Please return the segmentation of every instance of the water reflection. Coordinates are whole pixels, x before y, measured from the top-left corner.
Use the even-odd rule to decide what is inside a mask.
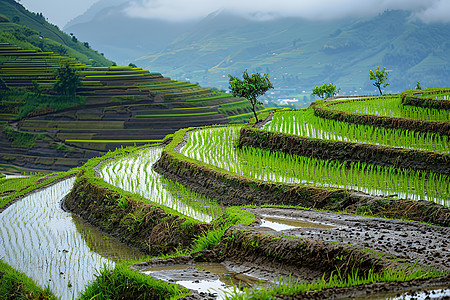
[[[140,151],[136,154],[105,164],[101,171],[101,176],[103,180],[115,186],[132,193],[138,194],[152,202],[169,207],[185,215],[200,221],[209,223],[213,218],[221,209],[215,202],[209,200],[204,197],[194,194],[180,185],[175,184],[167,180],[152,169],[153,165],[159,158],[163,149],[154,147]]]
[[[60,201],[72,188],[75,178],[71,178],[55,184],[47,188],[32,194],[17,202],[0,214],[0,257],[12,267],[30,277],[42,288],[49,287],[55,295],[64,299],[69,299],[78,297],[88,283],[93,280],[98,270],[103,269],[104,265],[113,267],[114,263],[91,250],[73,223],[71,214],[63,211],[60,207]]]
[[[104,257],[115,261],[124,260],[134,260],[141,259],[147,257],[147,255],[138,250],[120,242],[120,241],[107,235],[96,227],[88,223],[80,217],[73,215],[73,221],[76,227],[78,232],[79,232],[89,248],[94,252],[99,254]]]

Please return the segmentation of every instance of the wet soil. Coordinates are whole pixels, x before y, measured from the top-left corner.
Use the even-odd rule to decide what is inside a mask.
[[[300,237],[311,240],[349,244],[359,247],[370,249],[393,256],[397,257],[399,262],[403,262],[425,266],[442,271],[450,271],[450,228],[429,225],[416,222],[358,216],[353,214],[296,209],[270,208],[248,208],[245,209],[257,215],[267,215],[273,217],[281,217],[307,221],[327,225],[335,226],[335,228],[326,228],[300,227],[281,231],[283,235]]]
[[[203,261],[219,263],[232,272],[271,282],[291,276],[292,281],[312,282],[338,268],[345,273],[356,266],[362,273],[372,266],[378,273],[387,268],[393,269],[407,265],[434,269],[450,272],[450,248],[448,244],[450,229],[442,227],[413,222],[357,216],[345,213],[335,213],[297,209],[249,207],[245,209],[257,215],[257,221],[251,226],[238,225],[228,229],[221,241],[214,249],[204,251],[188,256],[166,259],[154,259],[148,262],[137,264],[132,267],[141,271],[150,268],[182,268],[182,279],[179,271],[160,279],[169,281],[210,279],[211,275],[192,267],[199,261]],[[381,283],[362,285],[349,288],[337,288],[288,296],[277,295],[277,299],[338,299],[358,297],[374,299],[384,299],[388,296],[393,297],[407,291],[414,291],[426,288],[450,288],[450,275],[437,278],[404,282]],[[262,226],[264,219],[281,220],[292,220],[290,228],[278,231],[271,228]],[[201,295],[197,292],[185,299],[203,299],[208,295]],[[341,264],[335,257],[344,257]],[[356,265],[358,261],[366,261],[360,265]],[[347,264],[352,261],[353,267]],[[444,290],[443,295],[450,291]]]

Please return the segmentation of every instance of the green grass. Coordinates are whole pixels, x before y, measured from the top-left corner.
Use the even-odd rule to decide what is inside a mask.
[[[185,288],[181,288],[177,285],[154,279],[151,277],[134,270],[129,269],[127,266],[117,266],[113,271],[109,270],[106,268],[100,271],[95,281],[89,286],[86,289],[79,299],[81,300],[104,299],[177,299],[186,296],[190,294],[189,290]]]
[[[42,137],[43,136],[39,134],[35,134],[24,132],[16,131],[7,126],[7,127],[4,128],[5,133],[11,143],[12,148],[13,147],[24,148],[32,148],[38,138]]]
[[[322,279],[314,283],[308,283],[300,284],[293,282],[291,282],[289,278],[287,281],[280,280],[273,288],[265,289],[256,289],[246,288],[242,291],[240,291],[236,288],[234,293],[228,295],[227,299],[245,300],[248,299],[276,299],[275,295],[287,295],[306,294],[307,292],[320,291],[329,288],[351,287],[355,286],[380,282],[399,282],[410,281],[416,279],[423,279],[436,277],[445,275],[445,272],[417,270],[412,272],[410,270],[400,269],[395,270],[387,269],[382,273],[380,274],[369,271],[368,276],[360,276],[357,269],[346,277],[341,276],[338,271],[328,280]]]
[[[0,299],[34,299],[38,300],[51,299],[57,299],[49,289],[42,290],[40,287],[36,286],[35,282],[24,274],[19,272],[12,268],[7,264],[0,260]]]
[[[19,178],[10,178],[8,179],[4,178],[0,179],[0,195],[1,193],[10,192],[17,192],[21,190],[30,186],[34,185],[37,180],[43,176],[39,175],[36,175],[38,176],[31,176]]]
[[[210,109],[210,106],[205,106],[203,107],[194,107],[178,108],[174,108],[172,109],[176,111],[191,110],[197,110],[206,109]]]
[[[17,191],[4,197],[0,197],[0,207],[4,206],[15,199],[33,191],[39,188],[47,185],[55,181],[63,178],[69,176],[76,174],[79,171],[76,169],[72,169],[67,172],[59,173],[54,173],[57,174],[55,177],[49,178],[37,184],[36,183],[37,178],[33,176],[29,177],[32,179],[25,178],[13,179],[6,179],[4,178],[0,179],[0,182],[5,184],[5,192],[11,188],[11,185],[19,187],[11,189]]]
[[[221,95],[209,97],[199,98],[195,98],[187,99],[186,102],[196,102],[205,101],[221,99],[226,98],[232,98],[232,95],[227,94],[223,94]]]

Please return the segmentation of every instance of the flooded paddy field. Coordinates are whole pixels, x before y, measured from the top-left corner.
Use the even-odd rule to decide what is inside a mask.
[[[76,298],[104,267],[114,268],[114,259],[134,258],[145,257],[143,254],[108,237],[75,216],[61,208],[61,202],[72,188],[75,178],[72,177],[32,193],[12,205],[0,214],[0,257],[13,268],[25,274],[36,282],[38,286],[44,288],[49,287],[54,294],[62,299],[69,299]]]

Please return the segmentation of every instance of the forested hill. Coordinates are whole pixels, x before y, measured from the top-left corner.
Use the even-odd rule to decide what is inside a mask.
[[[19,3],[13,0],[0,0],[0,43],[10,43],[19,46],[23,49],[30,50],[35,50],[47,52],[53,52],[60,55],[73,57],[85,64],[97,66],[111,66],[113,63],[101,54],[91,48],[88,42],[78,40],[76,36],[70,35],[63,32],[56,26],[49,23],[41,13],[32,13],[25,8]]]

